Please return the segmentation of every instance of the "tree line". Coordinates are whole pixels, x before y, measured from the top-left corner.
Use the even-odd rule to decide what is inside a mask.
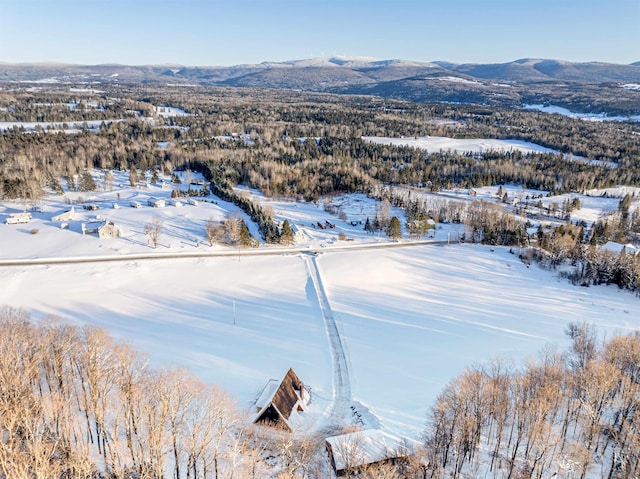
[[[466,370],[448,385],[431,408],[425,444],[430,477],[451,477],[455,478],[484,476],[514,478],[588,477],[619,478],[635,478],[640,471],[640,334],[614,337],[599,345],[593,327],[573,323],[566,330],[572,341],[571,349],[564,353],[551,349],[545,350],[538,359],[518,368],[499,360]]]
[[[0,477],[14,479],[222,479],[259,479],[265,477],[302,478],[327,477],[327,457],[320,453],[321,437],[310,434],[297,438],[284,431],[275,429],[267,433],[252,426],[248,417],[237,408],[232,398],[217,386],[204,383],[182,368],[159,369],[150,366],[148,358],[129,345],[118,342],[105,331],[94,326],[76,326],[52,316],[35,324],[24,310],[3,306],[0,310],[0,454]]]
[[[75,326],[51,316],[35,324],[22,309],[0,307],[0,431],[0,477],[25,478],[157,479],[162,478],[318,478],[331,476],[321,436],[309,433],[293,435],[277,429],[267,433],[253,427],[223,390],[203,383],[182,369],[157,369],[150,366],[147,358],[128,345],[120,343],[96,326]],[[621,335],[600,343],[594,327],[571,322],[565,331],[572,344],[566,352],[545,348],[538,359],[519,366],[498,359],[467,369],[447,385],[430,408],[422,445],[407,449],[396,462],[353,468],[346,475],[356,478],[421,479],[446,477],[567,478],[606,477],[610,479],[634,478],[640,473],[640,334]],[[344,447],[354,465],[363,445],[355,442]]]

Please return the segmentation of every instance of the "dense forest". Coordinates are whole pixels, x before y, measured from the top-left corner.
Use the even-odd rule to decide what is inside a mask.
[[[241,207],[258,226],[265,242],[280,242],[282,233],[260,206],[234,193],[236,184],[258,189],[266,195],[315,201],[335,194],[360,192],[405,208],[411,226],[428,219],[467,224],[467,240],[511,246],[538,246],[535,256],[553,267],[568,259],[579,267],[571,279],[582,284],[612,283],[636,291],[640,290],[640,264],[632,258],[613,257],[595,248],[609,241],[628,242],[640,239],[640,212],[629,208],[630,197],[615,215],[601,219],[591,228],[569,224],[541,229],[534,236],[521,218],[530,214],[533,200],[517,207],[519,217],[494,206],[435,202],[397,193],[406,188],[427,192],[508,184],[559,194],[623,185],[640,187],[640,128],[637,123],[591,121],[527,111],[444,104],[427,105],[372,97],[317,94],[288,91],[173,86],[105,85],[103,91],[57,87],[43,89],[7,88],[0,94],[0,120],[54,122],[28,131],[22,126],[4,129],[0,134],[0,198],[17,198],[33,203],[46,192],[63,194],[62,181],[81,191],[91,191],[89,169],[130,170],[130,178],[148,180],[158,173],[186,169],[201,172],[210,183],[212,193]],[[560,153],[529,154],[491,151],[477,154],[442,151],[429,153],[415,148],[369,143],[365,136],[417,137],[426,135],[459,138],[504,138],[530,141],[556,150]],[[568,218],[569,204],[543,213],[557,220]],[[377,226],[385,230],[385,219],[378,218]]]
[[[541,113],[448,105],[425,105],[370,98],[268,91],[209,89],[172,89],[132,87],[96,94],[61,91],[33,92],[4,92],[0,97],[0,121],[37,121],[60,122],[59,127],[26,135],[22,128],[4,130],[0,138],[2,196],[35,195],[51,178],[72,175],[93,167],[107,169],[170,169],[197,161],[214,162],[230,183],[243,183],[262,189],[266,194],[302,196],[315,199],[324,194],[366,190],[373,183],[422,185],[434,189],[511,183],[558,192],[607,187],[619,184],[640,185],[640,133],[636,124],[616,122],[592,122]],[[375,145],[362,140],[363,136],[413,137],[427,135],[466,138],[506,138],[531,141],[583,159],[573,162],[559,154],[531,155],[492,152],[481,155],[461,155],[446,151],[430,154],[411,148]],[[63,123],[82,122],[91,119],[105,121],[97,128],[77,126],[76,134],[65,134]],[[170,105],[184,110],[187,115],[164,117],[154,113],[154,105]],[[169,142],[168,148],[160,148],[157,142]]]

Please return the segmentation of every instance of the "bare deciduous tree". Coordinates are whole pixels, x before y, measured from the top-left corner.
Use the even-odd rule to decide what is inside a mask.
[[[145,225],[145,233],[147,237],[148,243],[152,245],[154,249],[157,248],[162,231],[163,227],[163,220],[159,217],[155,216],[151,222]]]
[[[213,246],[214,243],[219,243],[224,241],[225,234],[223,225],[218,222],[214,221],[213,219],[209,219],[206,223],[205,228],[206,235],[210,246]]]

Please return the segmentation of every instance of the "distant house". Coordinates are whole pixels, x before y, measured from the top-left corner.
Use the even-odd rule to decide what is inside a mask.
[[[120,236],[120,231],[118,227],[112,222],[104,220],[102,221],[95,221],[87,223],[82,223],[82,234],[96,234],[100,238],[111,238]]]
[[[52,216],[51,221],[58,222],[63,222],[67,221],[72,220],[75,214],[75,210],[73,206],[71,209],[54,216]]]
[[[293,425],[291,422],[297,413],[304,411],[308,403],[310,396],[309,392],[304,386],[293,370],[289,369],[285,375],[280,381],[272,379],[267,382],[255,404],[256,408],[256,412],[253,422],[279,427],[289,431],[293,430]]]
[[[165,199],[149,198],[147,202],[148,206],[153,207],[160,208],[165,207]]]
[[[21,224],[28,223],[31,221],[32,217],[31,213],[12,213],[14,214],[10,214],[8,218],[6,218],[5,223],[8,224]]]
[[[402,461],[406,461],[413,452],[411,443],[407,440],[376,429],[367,430],[334,436],[327,438],[325,444],[332,467],[337,476],[343,476],[357,472],[366,467],[379,464],[390,463],[394,464]]]

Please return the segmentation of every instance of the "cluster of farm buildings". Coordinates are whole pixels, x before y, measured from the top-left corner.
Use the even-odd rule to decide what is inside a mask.
[[[348,475],[362,468],[378,464],[399,462],[407,459],[412,452],[409,442],[378,429],[368,429],[332,436],[325,438],[325,447],[332,467],[336,475],[341,476]],[[307,407],[311,397],[310,392],[300,380],[293,369],[289,369],[281,380],[270,379],[255,402],[255,409],[252,421],[256,424],[277,428],[289,432],[295,431],[297,427],[302,425],[304,420],[302,416]]]

